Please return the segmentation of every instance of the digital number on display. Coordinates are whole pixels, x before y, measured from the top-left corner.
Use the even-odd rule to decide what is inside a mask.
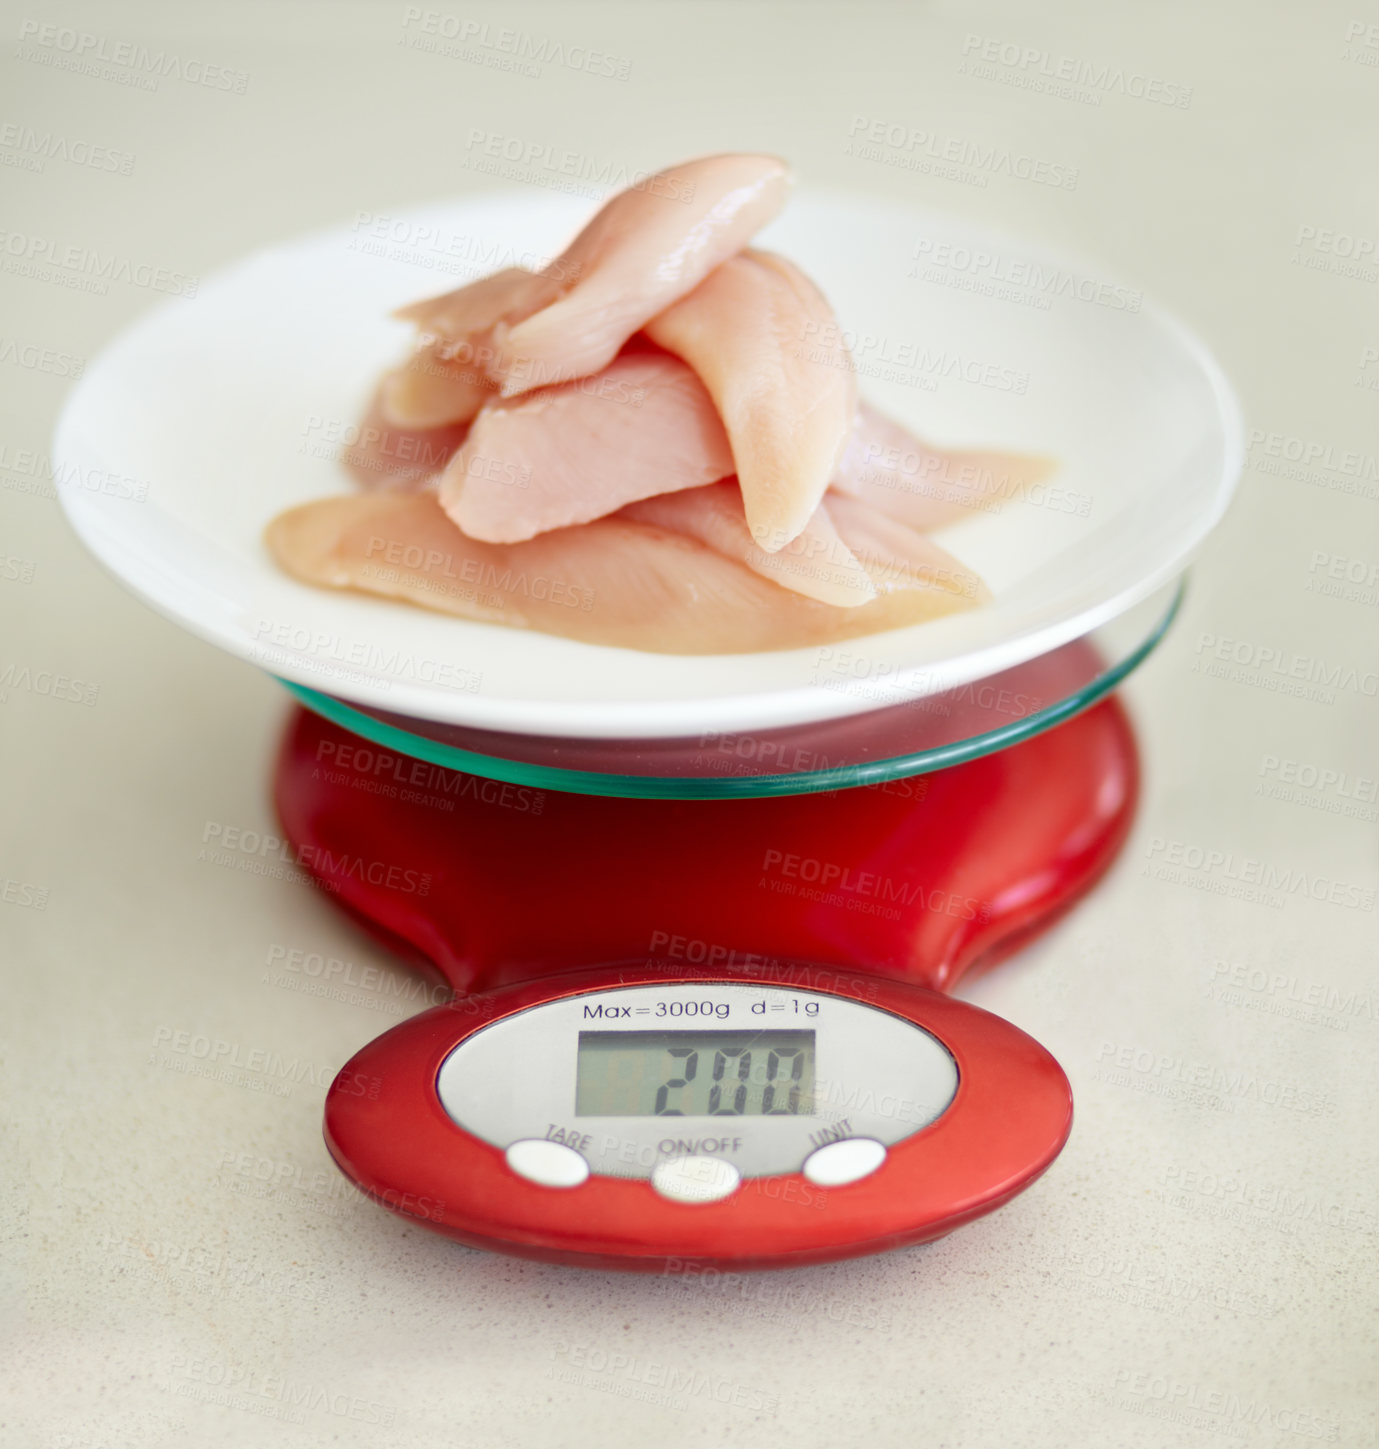
[[[713,1031],[580,1032],[577,1059],[576,1116],[780,1116],[813,1114],[815,1032],[811,1030]]]

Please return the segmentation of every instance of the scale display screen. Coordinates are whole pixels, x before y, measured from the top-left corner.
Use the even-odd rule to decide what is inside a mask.
[[[801,1173],[805,1162],[832,1147],[836,1156],[884,1153],[937,1119],[953,1103],[959,1082],[956,1061],[942,1039],[912,1020],[857,999],[767,983],[663,980],[625,984],[612,966],[608,986],[571,992],[521,1008],[472,1032],[445,1058],[434,1081],[442,1107],[458,1126],[499,1150],[558,1164],[552,1171],[666,1183],[675,1162],[712,1158],[742,1179]]]
[[[580,1031],[577,1056],[576,1116],[610,1117],[679,1117],[806,1116],[814,1114],[815,1030],[692,1030],[688,1031]]]

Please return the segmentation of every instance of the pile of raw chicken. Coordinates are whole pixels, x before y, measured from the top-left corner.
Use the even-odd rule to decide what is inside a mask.
[[[360,590],[485,622],[530,628],[599,644],[675,654],[736,653],[810,645],[912,624],[979,604],[987,595],[981,580],[921,532],[972,514],[982,477],[1043,474],[1042,459],[936,452],[857,399],[855,371],[826,298],[789,260],[747,245],[787,201],[789,170],[777,157],[729,154],[688,162],[611,198],[558,259],[539,272],[512,268],[400,311],[420,332],[410,359],[384,377],[345,462],[365,490],[292,508],[270,524],[266,543],[284,569],[310,584]]]

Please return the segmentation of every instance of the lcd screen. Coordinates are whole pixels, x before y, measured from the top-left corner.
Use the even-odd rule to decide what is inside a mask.
[[[579,1033],[575,1111],[577,1116],[706,1116],[813,1115],[815,1032],[811,1030],[693,1031],[600,1031]]]

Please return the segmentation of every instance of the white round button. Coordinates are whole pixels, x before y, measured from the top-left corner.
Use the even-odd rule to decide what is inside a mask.
[[[524,1139],[513,1143],[506,1149],[507,1166],[517,1174],[541,1185],[558,1188],[570,1188],[584,1184],[590,1173],[589,1165],[584,1157],[569,1146],[544,1139]]]
[[[730,1163],[720,1158],[701,1156],[685,1156],[661,1161],[654,1169],[651,1180],[653,1188],[664,1198],[683,1203],[707,1203],[721,1200],[735,1191],[741,1180],[739,1171]]]
[[[860,1137],[841,1140],[819,1148],[806,1159],[802,1169],[803,1175],[811,1182],[820,1187],[835,1187],[855,1182],[873,1173],[885,1160],[887,1153],[886,1145],[873,1139]]]

